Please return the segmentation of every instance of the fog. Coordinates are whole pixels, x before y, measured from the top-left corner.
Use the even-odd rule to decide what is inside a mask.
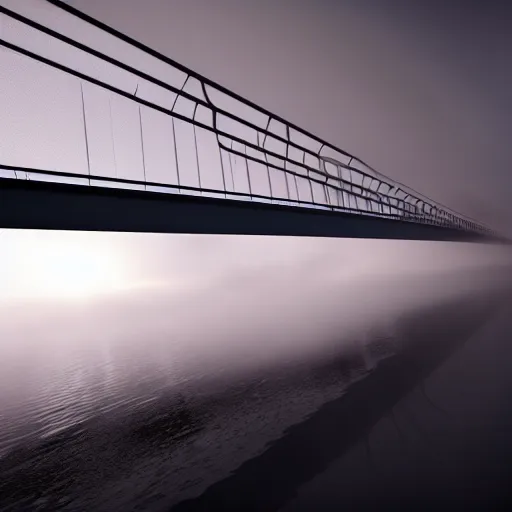
[[[130,374],[141,361],[167,374],[171,383],[220,376],[242,376],[248,372],[329,357],[333,350],[349,350],[376,330],[389,330],[400,316],[413,309],[512,284],[511,250],[506,247],[460,243],[445,243],[257,237],[183,236],[3,231],[1,235],[0,277],[5,285],[0,290],[0,352],[2,389],[40,385],[75,358],[88,354],[102,365],[108,360]],[[90,259],[99,253],[122,258],[124,289],[97,288],[96,294],[80,297],[52,296],[51,291],[24,285],[22,295],[15,282],[35,269],[45,272],[42,263],[57,259],[65,247],[73,247]],[[49,282],[59,279],[59,266],[47,268]],[[49,251],[41,263],[45,248]]]

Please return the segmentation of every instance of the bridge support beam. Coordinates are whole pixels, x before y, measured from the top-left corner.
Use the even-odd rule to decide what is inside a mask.
[[[130,190],[0,178],[0,228],[133,232],[215,234],[294,236],[453,241],[483,241],[481,236],[457,230],[396,220],[391,220],[362,215],[244,201]]]

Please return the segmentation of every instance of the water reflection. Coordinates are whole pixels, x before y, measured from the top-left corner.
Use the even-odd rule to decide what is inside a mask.
[[[167,508],[183,500],[197,496],[248,460],[266,452],[268,444],[281,438],[286,429],[305,420],[327,402],[340,398],[350,385],[364,378],[408,341],[397,334],[404,316],[442,299],[453,300],[470,292],[477,294],[505,282],[503,271],[473,268],[470,272],[417,276],[406,281],[361,278],[354,287],[318,275],[302,287],[310,294],[290,293],[286,286],[297,276],[294,269],[279,268],[272,283],[265,282],[255,269],[237,275],[244,280],[223,280],[223,285],[207,292],[194,290],[175,296],[160,294],[108,297],[89,302],[3,304],[2,335],[11,342],[0,345],[0,510],[87,510],[106,511]]]
[[[369,510],[379,510],[377,502],[366,496],[368,480],[381,479],[374,471],[372,452],[369,445],[369,435],[376,423],[382,418],[393,414],[393,406],[427,376],[452,353],[459,348],[480,328],[493,318],[495,313],[509,304],[504,297],[484,294],[478,297],[447,301],[406,316],[399,324],[394,337],[403,346],[394,356],[378,362],[372,372],[348,389],[346,394],[327,401],[309,417],[287,429],[279,439],[267,446],[264,452],[245,462],[226,478],[215,483],[199,496],[182,502],[171,510],[178,512],[214,510],[233,511],[278,511],[294,497],[299,487],[321,473],[358,442],[366,444],[366,453],[361,457],[368,473],[358,489],[350,489],[352,495],[365,496],[371,504]],[[335,510],[325,502],[320,506],[309,504],[308,511],[315,508]],[[340,509],[344,505],[341,492],[335,509]]]
[[[37,316],[46,319],[46,328],[39,336],[48,342],[44,347],[30,341],[38,338],[39,332],[18,331],[18,336],[26,345],[23,350],[4,349],[2,381],[11,387],[2,387],[0,443],[2,454],[0,461],[2,509],[81,510],[126,510],[138,503],[153,499],[167,505],[198,492],[262,450],[268,442],[279,437],[285,428],[307,416],[325,401],[341,394],[348,384],[364,376],[375,362],[393,352],[391,324],[373,325],[372,343],[366,343],[364,351],[356,338],[346,342],[342,333],[331,333],[332,339],[315,358],[285,357],[277,364],[257,350],[252,353],[259,358],[254,365],[242,364],[243,371],[232,371],[248,350],[227,359],[218,343],[219,334],[187,346],[177,333],[187,338],[191,334],[179,329],[163,340],[153,335],[130,343],[128,330],[121,339],[106,328],[103,332],[79,329],[90,321],[102,326],[102,311],[108,308],[111,325],[116,325],[119,316],[138,308],[145,299],[121,306],[115,301],[93,306],[60,306],[59,313],[51,312],[52,306],[39,304]],[[191,305],[183,296],[176,304],[166,300],[165,315],[168,323],[179,323],[179,313]],[[146,312],[151,314],[150,323],[159,325],[158,305],[156,301]],[[201,348],[216,339],[221,355],[205,348],[206,358]],[[275,333],[268,331],[269,338],[260,341],[266,351]],[[227,344],[231,348],[237,341],[242,349],[246,339],[238,338]]]

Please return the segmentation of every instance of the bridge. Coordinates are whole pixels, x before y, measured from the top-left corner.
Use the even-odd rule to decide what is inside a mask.
[[[460,214],[383,175],[363,161],[232,92],[124,34],[58,0],[3,0],[0,6],[0,69],[5,79],[0,82],[0,118],[4,129],[0,142],[0,228],[222,234],[240,234],[469,241],[502,241],[499,235],[477,221]]]

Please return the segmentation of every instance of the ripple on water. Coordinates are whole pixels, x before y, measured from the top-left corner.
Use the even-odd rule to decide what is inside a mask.
[[[185,497],[193,494],[247,459],[261,452],[267,443],[280,437],[289,425],[302,420],[324,402],[340,395],[349,383],[362,378],[366,372],[366,361],[359,355],[348,364],[344,355],[312,368],[307,364],[300,367],[246,376],[238,381],[227,380],[221,387],[210,386],[208,379],[187,379],[170,371],[166,365],[145,364],[140,360],[133,364],[119,356],[105,357],[106,350],[90,351],[61,356],[53,365],[47,362],[46,375],[52,377],[34,382],[2,411],[0,434],[0,496],[21,509],[37,504],[40,510],[126,510],[158,495],[163,500],[173,496]],[[18,485],[21,473],[27,483],[21,492]],[[386,355],[370,353],[373,362]],[[193,477],[187,468],[196,467]]]

